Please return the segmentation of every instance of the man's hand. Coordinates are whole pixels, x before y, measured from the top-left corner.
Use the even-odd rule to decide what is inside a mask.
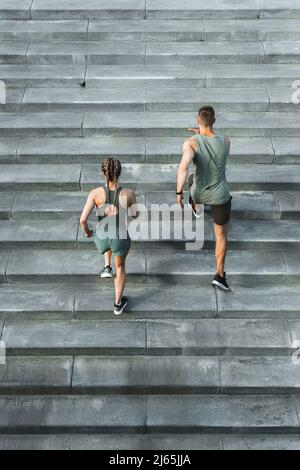
[[[181,195],[177,195],[177,201],[179,205],[182,208],[180,209],[184,209],[184,198],[182,193]]]
[[[92,238],[94,235],[94,233],[92,229],[91,231],[88,227],[85,232],[85,236],[88,238]]]
[[[200,134],[200,129],[198,128],[189,128],[188,131],[193,132],[196,134]]]

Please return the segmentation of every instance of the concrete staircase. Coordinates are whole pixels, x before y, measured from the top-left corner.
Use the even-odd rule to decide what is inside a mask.
[[[300,449],[300,366],[297,356],[300,338],[300,137],[300,103],[293,82],[300,79],[300,0],[185,0],[88,0],[0,0],[0,78],[7,84],[7,100],[0,107],[0,338],[7,346],[7,366],[0,365],[0,449]],[[119,156],[124,166],[123,184],[137,189],[139,200],[147,205],[173,201],[176,169],[187,128],[195,125],[195,115],[201,103],[213,103],[218,113],[218,129],[232,137],[232,153],[227,170],[233,194],[233,211],[227,267],[232,293],[215,292],[209,285],[214,272],[213,239],[210,214],[206,212],[205,243],[202,252],[185,252],[183,242],[173,240],[134,242],[128,265],[129,312],[116,321],[112,315],[113,285],[97,278],[101,263],[93,245],[83,237],[77,222],[88,191],[99,182],[99,164],[105,155]]]

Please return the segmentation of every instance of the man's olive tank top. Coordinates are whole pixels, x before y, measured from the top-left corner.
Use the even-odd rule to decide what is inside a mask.
[[[209,137],[200,134],[196,134],[195,138],[197,142],[197,150],[193,159],[194,171],[194,180],[190,190],[192,198],[196,204],[220,205],[226,203],[230,198],[230,191],[225,172],[228,155],[228,149],[224,136],[220,135]]]

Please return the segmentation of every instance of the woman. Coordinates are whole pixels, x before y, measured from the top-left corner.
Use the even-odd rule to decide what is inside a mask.
[[[94,240],[100,254],[105,254],[105,265],[104,269],[101,273],[101,277],[112,277],[111,260],[113,253],[115,256],[115,293],[114,314],[119,315],[123,313],[128,303],[128,299],[123,296],[126,280],[125,261],[130,250],[131,242],[127,229],[124,231],[120,223],[120,214],[124,209],[127,213],[130,207],[130,215],[135,218],[139,216],[136,210],[136,196],[135,192],[129,189],[124,189],[118,185],[119,178],[122,170],[120,161],[112,158],[108,158],[102,162],[102,171],[106,182],[105,186],[96,188],[90,192],[85,206],[80,219],[80,224],[85,233],[86,237],[90,238],[94,236]],[[95,233],[88,228],[88,219],[95,206],[105,215],[103,216],[98,216],[99,225]],[[100,231],[103,226],[104,222],[109,228],[108,232]]]

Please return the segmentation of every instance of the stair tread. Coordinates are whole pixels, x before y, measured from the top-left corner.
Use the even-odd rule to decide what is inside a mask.
[[[1,191],[0,212],[5,219],[9,218],[11,213],[13,220],[36,218],[46,218],[67,217],[74,216],[79,217],[87,197],[87,192],[53,191],[19,191],[17,192]],[[251,191],[239,192],[233,191],[232,212],[233,217],[242,219],[247,218],[251,219],[260,218],[267,219],[270,213],[270,218],[279,219],[282,215],[281,210],[284,215],[290,216],[294,213],[297,214],[300,210],[300,191],[280,192],[273,192]],[[162,201],[168,204],[174,203],[174,193],[165,191],[149,192],[146,191],[143,195],[138,194],[138,202],[145,204],[149,210],[153,204],[161,204]]]
[[[11,354],[24,354],[29,355],[35,351],[41,351],[45,355],[54,355],[60,352],[68,355],[95,351],[99,354],[103,355],[145,354],[147,348],[148,355],[216,355],[225,354],[229,356],[241,355],[279,355],[288,357],[294,346],[299,330],[299,320],[288,321],[279,319],[229,319],[202,319],[178,320],[174,319],[138,321],[125,320],[117,323],[115,319],[107,320],[26,320],[19,322],[7,320],[3,328],[2,338]]]
[[[125,432],[129,429],[138,431],[149,429],[168,432],[168,429],[204,431],[209,429],[216,431],[232,430],[245,432],[250,430],[266,432],[277,431],[298,433],[299,425],[296,402],[290,397],[259,397],[259,408],[257,404],[257,396],[245,397],[229,396],[155,397],[147,397],[146,404],[144,398],[135,396],[131,397],[118,396],[106,397],[101,395],[93,398],[81,396],[75,397],[0,397],[3,411],[0,418],[0,426],[2,431],[7,430],[35,429],[41,431],[50,429],[69,432],[71,429],[84,430],[88,429],[109,432],[114,429]],[[148,412],[145,418],[145,406]]]
[[[179,392],[227,394],[247,393],[282,394],[294,393],[298,394],[300,389],[300,380],[296,372],[299,364],[293,363],[289,357],[246,357],[242,358],[226,357],[166,356],[162,357],[148,356],[101,357],[85,356],[75,356],[74,361],[72,356],[41,356],[7,356],[5,366],[0,368],[0,394],[36,393],[56,394],[81,393],[89,394],[102,393],[145,393],[158,394],[163,392],[174,395]]]

